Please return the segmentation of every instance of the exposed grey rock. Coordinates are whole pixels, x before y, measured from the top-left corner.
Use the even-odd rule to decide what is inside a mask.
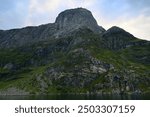
[[[56,23],[55,21],[57,29],[58,30],[62,30],[66,32],[67,31],[71,31],[77,29],[79,29],[81,27],[86,27],[90,29],[94,32],[97,33],[101,33],[105,31],[102,27],[99,27],[91,12],[86,9],[80,8],[76,8],[78,9],[73,9],[67,10],[59,14],[59,15],[56,19]]]
[[[59,15],[56,19],[55,23],[42,25],[38,26],[33,26],[27,27],[20,29],[4,30],[6,31],[1,30],[0,33],[0,48],[4,48],[19,47],[24,45],[28,45],[39,42],[40,41],[50,40],[54,38],[57,38],[69,36],[69,34],[76,30],[83,27],[87,28],[91,30],[95,33],[101,33],[105,31],[105,29],[98,25],[91,12],[85,9],[81,8],[76,8],[78,9],[73,9],[67,10],[59,14]]]
[[[5,65],[4,68],[4,69],[11,70],[15,67],[14,66],[12,63],[9,63]]]
[[[50,38],[55,31],[54,28],[55,30],[55,25],[53,24],[45,24],[47,25],[42,25],[35,27],[37,26],[33,27],[27,27],[20,29],[15,29],[2,31],[4,32],[0,34],[0,47],[3,48],[18,47],[28,44],[32,44],[39,41],[50,39]]]
[[[62,86],[66,86],[71,87],[69,86],[78,87],[83,87],[87,86],[93,81],[100,75],[107,72],[108,70],[112,69],[112,65],[109,64],[99,60],[91,56],[90,53],[82,48],[78,48],[70,52],[69,54],[71,58],[67,59],[67,61],[63,64],[68,64],[71,66],[73,66],[69,69],[68,70],[67,66],[63,65],[62,66],[50,67],[46,70],[45,74],[43,74],[48,80],[52,81],[52,85],[55,82]],[[79,62],[80,60],[80,64]]]
[[[90,69],[92,72],[90,73],[100,73],[101,74],[107,72],[107,70],[103,68],[95,66],[91,66]]]

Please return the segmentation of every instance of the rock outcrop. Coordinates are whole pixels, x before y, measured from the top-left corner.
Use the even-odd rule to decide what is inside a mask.
[[[134,36],[128,32],[123,29],[120,28],[116,26],[114,26],[112,27],[105,32],[103,34],[104,37],[109,37],[116,36],[114,37],[120,36],[121,37],[122,36],[124,38],[134,38]]]
[[[19,47],[39,42],[40,41],[50,40],[55,38],[59,38],[66,37],[72,32],[81,28],[87,28],[91,30],[95,33],[100,34],[98,33],[102,33],[106,30],[105,29],[98,25],[91,12],[83,8],[76,8],[78,9],[73,9],[67,10],[59,14],[57,18],[56,19],[55,23],[52,23],[33,27],[31,26],[20,29],[4,30],[6,31],[0,30],[0,48],[4,48]]]
[[[103,33],[105,30],[101,27],[99,27],[91,12],[86,9],[80,8],[76,8],[78,9],[74,9],[63,11],[65,12],[60,13],[56,19],[56,22],[55,23],[58,30],[65,31],[65,32],[68,31],[72,31],[76,29],[78,29],[82,27],[86,27],[92,30],[93,32],[98,33]]]
[[[103,45],[107,48],[114,50],[118,50],[133,46],[136,46],[149,45],[149,42],[144,40],[139,40],[131,34],[123,29],[115,26],[113,26],[102,34]],[[137,40],[139,41],[136,41]]]

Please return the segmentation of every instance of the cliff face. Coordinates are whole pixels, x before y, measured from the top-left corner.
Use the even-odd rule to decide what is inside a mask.
[[[48,25],[43,25],[36,27],[27,27],[20,29],[15,29],[3,31],[4,32],[0,34],[0,48],[6,48],[17,47],[21,47],[21,46],[35,43],[39,41],[50,39],[50,37],[54,34],[55,30],[55,25],[53,24],[46,24]]]
[[[15,29],[4,31],[0,29],[0,94],[7,94],[13,90],[19,95],[18,92],[23,92],[19,94],[35,94],[66,93],[85,93],[89,92],[96,93],[114,93],[141,92],[145,92],[149,91],[150,77],[150,42],[138,39],[128,32],[118,27],[112,27],[106,31],[100,26],[98,26],[96,21],[93,17],[91,12],[82,8],[67,10],[59,14],[56,19],[55,23],[43,25],[36,27],[27,27],[20,29]]]
[[[91,12],[87,10],[82,8],[77,8],[79,9],[75,9],[67,10],[59,14],[59,15],[56,19],[56,23],[55,21],[58,30],[62,30],[66,31],[78,29],[81,27],[86,27],[90,29],[94,32],[97,33],[101,33],[105,31],[104,29],[99,27]]]
[[[22,46],[28,44],[35,43],[39,41],[51,40],[53,38],[67,37],[68,35],[74,31],[79,29],[80,28],[87,28],[91,30],[95,33],[99,34],[105,31],[106,30],[99,26],[98,25],[91,12],[87,10],[82,8],[77,8],[79,9],[73,9],[67,10],[59,14],[57,18],[56,19],[55,23],[43,25],[36,27],[26,27],[21,29],[17,29],[2,31],[0,31],[0,47],[3,48],[17,47]]]

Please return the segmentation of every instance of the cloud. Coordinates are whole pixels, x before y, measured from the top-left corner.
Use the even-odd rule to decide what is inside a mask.
[[[26,17],[25,25],[37,25],[43,23],[47,23],[54,22],[54,21],[59,13],[64,10],[72,8],[81,7],[88,7],[92,5],[96,0],[67,0],[64,1],[60,0],[30,0],[29,7],[29,11],[27,19]]]
[[[108,20],[98,20],[98,23],[103,26],[104,26],[104,28],[108,29],[113,26],[117,26],[122,28],[129,32],[135,36],[139,38],[144,39],[150,40],[150,32],[149,34],[150,30],[150,15],[149,17],[142,14],[136,17],[130,18],[126,16],[122,16],[118,18],[117,19],[112,21]]]
[[[30,12],[31,14],[36,12],[39,13],[43,13],[48,11],[52,11],[57,9],[61,3],[61,0],[30,0],[30,4],[29,9],[30,7]]]
[[[85,7],[83,8],[89,7],[93,5],[94,5],[94,4],[96,0],[66,0],[65,3],[68,7],[74,8],[79,7]]]
[[[150,20],[150,16],[148,17],[143,15],[139,15],[138,17],[126,20],[127,21],[119,25],[121,26],[130,32],[131,32],[136,36],[139,38],[143,39],[147,39],[150,40],[150,32],[149,34],[150,30],[150,22],[149,24]]]
[[[100,0],[102,1],[98,4],[100,8],[96,8],[96,12],[93,14],[95,15],[99,25],[103,26],[107,29],[113,26],[118,26],[126,30],[131,33],[135,36],[142,39],[146,39],[150,40],[150,19],[150,13],[149,15],[150,9],[150,1],[146,0],[145,1],[135,0],[121,0],[123,1],[118,0],[114,0],[111,5],[110,1],[102,0]]]
[[[54,11],[55,13],[57,8],[58,10],[59,5],[61,4],[61,0],[30,0],[29,7],[29,11],[28,15],[26,19],[25,25],[35,25],[39,24],[43,22],[43,23],[48,22],[47,20],[49,19],[50,21],[50,15],[48,14],[54,15]]]

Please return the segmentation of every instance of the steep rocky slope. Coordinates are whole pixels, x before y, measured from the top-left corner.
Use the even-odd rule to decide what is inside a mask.
[[[118,94],[127,93],[131,93],[150,92],[150,42],[148,41],[138,39],[131,34],[118,27],[112,27],[106,31],[102,27],[97,25],[96,21],[89,10],[81,8],[64,11],[57,16],[55,23],[43,25],[36,27],[28,27],[20,29],[14,29],[6,31],[1,30],[0,33],[0,95],[7,95],[40,94],[63,93],[114,93]]]
[[[4,30],[6,31],[1,30],[0,33],[0,48],[6,48],[17,47],[21,46],[35,43],[39,41],[51,40],[51,38],[60,38],[69,36],[72,32],[80,28],[86,27],[90,29],[95,33],[101,33],[105,31],[106,30],[99,26],[98,26],[96,21],[93,16],[91,12],[87,10],[82,8],[77,8],[79,9],[75,9],[67,10],[59,14],[59,15],[56,19],[55,23],[37,26],[38,27],[27,27],[20,29]]]

